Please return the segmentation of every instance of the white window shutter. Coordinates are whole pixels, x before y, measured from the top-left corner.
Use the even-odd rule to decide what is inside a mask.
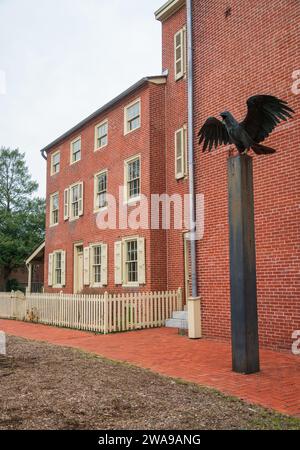
[[[66,285],[66,253],[67,252],[63,251],[61,253],[61,285],[64,286]]]
[[[175,80],[177,80],[183,77],[184,73],[184,33],[183,29],[181,30],[175,34],[174,39],[174,64],[175,76]]]
[[[115,284],[118,285],[122,284],[122,241],[117,241],[115,242],[114,255],[114,266],[115,280]]]
[[[107,285],[107,270],[108,258],[107,256],[108,248],[107,244],[102,244],[101,247],[101,284],[103,285]]]
[[[176,179],[184,178],[185,174],[185,157],[184,159],[185,151],[185,135],[183,127],[182,129],[176,131],[175,134],[175,175]]]
[[[141,237],[139,238],[138,239],[138,280],[139,284],[145,284],[146,280],[146,273],[145,250],[145,238]]]
[[[84,207],[83,209],[84,197],[84,188],[83,183],[82,181],[79,185],[80,196],[79,203],[79,216],[83,215],[83,211]]]
[[[64,190],[64,220],[68,220],[69,216],[69,188],[68,188]]]
[[[49,253],[48,258],[48,286],[52,286],[53,282],[53,254],[51,253]]]

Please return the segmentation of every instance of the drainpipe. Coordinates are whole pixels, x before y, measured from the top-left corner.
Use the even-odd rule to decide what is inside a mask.
[[[194,339],[201,337],[201,310],[200,297],[198,296],[197,279],[196,243],[195,237],[196,227],[196,214],[195,191],[194,157],[194,107],[193,103],[194,93],[193,66],[193,37],[192,14],[192,0],[186,0],[187,18],[187,70],[188,92],[188,153],[189,175],[189,186],[190,200],[189,204],[190,226],[190,241],[191,261],[192,295],[188,300],[188,316],[189,338]]]

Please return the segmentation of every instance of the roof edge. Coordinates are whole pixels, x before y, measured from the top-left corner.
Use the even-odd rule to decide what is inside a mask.
[[[45,249],[45,241],[43,241],[39,246],[35,248],[35,249],[31,254],[25,261],[25,263],[26,265],[30,263],[40,252],[44,247]]]
[[[155,16],[156,20],[163,22],[173,15],[176,12],[183,6],[185,5],[186,1],[184,0],[168,0],[165,4],[160,7],[155,13]]]
[[[49,150],[55,146],[59,144],[64,140],[87,124],[95,118],[124,99],[131,94],[148,83],[161,84],[166,83],[167,75],[159,75],[157,76],[152,76],[144,77],[117,96],[94,112],[71,128],[56,139],[40,150],[41,154],[45,159],[45,154]]]

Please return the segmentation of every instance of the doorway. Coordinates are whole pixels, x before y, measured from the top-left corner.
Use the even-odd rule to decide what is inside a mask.
[[[83,245],[81,244],[75,244],[74,247],[74,294],[82,292],[83,288],[83,275],[84,271],[83,262]]]

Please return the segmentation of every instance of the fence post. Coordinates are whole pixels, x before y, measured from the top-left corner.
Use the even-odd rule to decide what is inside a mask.
[[[182,289],[180,286],[177,291],[177,309],[178,311],[182,311],[183,309],[182,291]]]
[[[107,334],[108,332],[108,293],[109,292],[105,291],[104,296],[104,334]]]

